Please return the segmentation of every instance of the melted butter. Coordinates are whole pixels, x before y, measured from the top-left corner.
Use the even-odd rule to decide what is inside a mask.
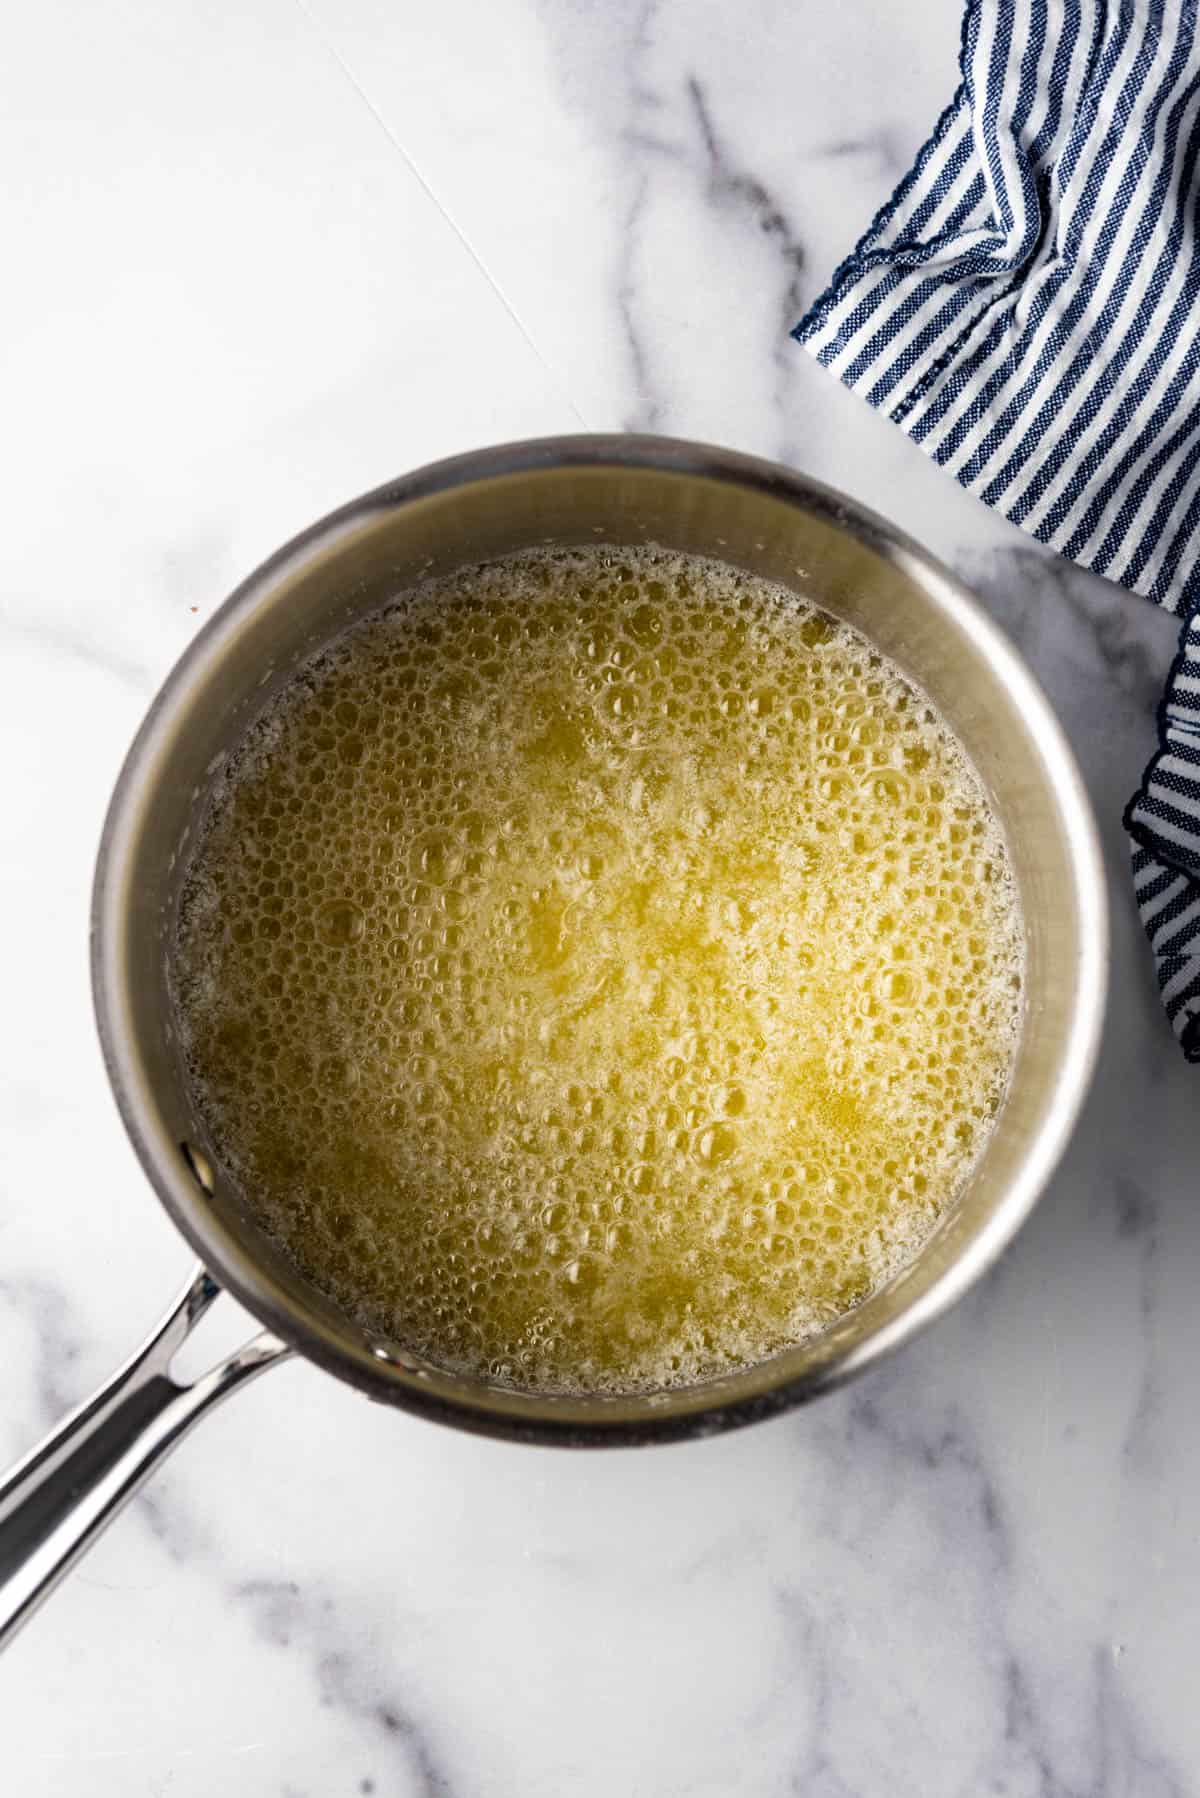
[[[971,766],[925,698],[860,637],[780,590],[715,563],[663,553],[586,550],[515,557],[412,592],[308,665],[252,731],[214,800],[183,898],[174,973],[196,1097],[225,1163],[270,1232],[322,1288],[364,1322],[442,1363],[532,1388],[622,1391],[683,1383],[762,1357],[820,1328],[883,1281],[914,1253],[963,1182],[999,1105],[1017,1035],[1021,929],[1004,844]]]

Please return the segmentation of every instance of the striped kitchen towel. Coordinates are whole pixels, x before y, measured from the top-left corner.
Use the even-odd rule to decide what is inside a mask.
[[[1189,1059],[1200,1062],[1200,609],[1200,263],[1200,51],[1195,0],[969,0],[963,30],[960,87],[906,178],[794,333],[819,361],[891,418],[966,487],[1051,547],[1185,617],[1181,645],[1160,713],[1160,745],[1127,812],[1137,904],[1154,953],[1165,1009]]]

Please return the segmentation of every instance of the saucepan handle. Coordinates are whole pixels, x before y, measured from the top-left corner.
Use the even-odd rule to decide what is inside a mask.
[[[250,1379],[291,1352],[286,1344],[269,1332],[261,1333],[190,1385],[178,1383],[169,1372],[173,1357],[221,1290],[205,1269],[198,1268],[182,1295],[145,1343],[105,1385],[58,1426],[0,1482],[0,1649],[5,1646],[86,1550],[202,1415]]]

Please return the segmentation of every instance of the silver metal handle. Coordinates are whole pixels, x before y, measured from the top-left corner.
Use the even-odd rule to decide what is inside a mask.
[[[265,1331],[188,1386],[171,1378],[169,1363],[222,1289],[200,1266],[179,1299],[141,1348],[108,1381],[20,1461],[0,1484],[0,1649],[6,1646],[51,1591],[203,1414],[249,1380],[291,1352],[286,1343]]]

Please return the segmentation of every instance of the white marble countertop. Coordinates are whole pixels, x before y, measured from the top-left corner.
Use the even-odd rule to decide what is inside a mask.
[[[630,426],[708,438],[795,462],[898,519],[968,576],[1039,672],[1075,743],[1102,821],[1114,904],[1113,1000],[1093,1099],[1054,1186],[995,1275],[953,1314],[881,1370],[806,1412],[705,1444],[585,1457],[484,1443],[383,1411],[301,1363],[272,1374],[208,1423],[122,1518],[0,1665],[0,1789],[14,1798],[418,1798],[625,1798],[1174,1798],[1200,1790],[1195,1628],[1199,1608],[1200,1086],[1169,1038],[1128,889],[1119,810],[1145,759],[1174,628],[1150,607],[1056,561],[977,505],[789,343],[785,331],[895,180],[954,84],[958,1],[796,0],[258,0],[207,8],[175,0],[49,1],[11,13],[0,81],[4,527],[0,535],[0,943],[5,1001],[0,1043],[0,1456],[14,1456],[109,1370],[170,1298],[190,1263],[125,1144],[94,1043],[86,965],[86,901],[99,822],[125,745],[167,667],[239,576],[311,517],[389,476],[458,448],[540,432]]]

